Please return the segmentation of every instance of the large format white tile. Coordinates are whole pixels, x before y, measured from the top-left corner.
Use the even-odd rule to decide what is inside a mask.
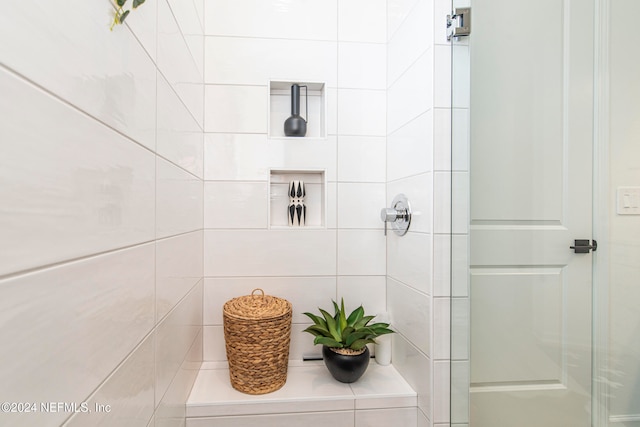
[[[433,36],[433,28],[430,24],[433,20],[433,3],[430,1],[417,1],[400,26],[394,33],[388,43],[387,70],[388,87],[390,86],[426,51],[432,46]]]
[[[203,277],[203,231],[197,231],[190,233],[184,234],[166,239],[156,241],[156,321],[162,319]]]
[[[252,38],[224,37],[205,37],[205,66],[206,70],[205,83],[214,84],[266,85],[270,79],[313,82],[323,82],[333,88],[337,85],[337,42],[323,41]]]
[[[331,137],[321,141],[268,139],[266,135],[232,134],[205,134],[205,180],[213,180],[268,181],[270,169],[279,170],[325,170],[326,181],[336,181],[336,155],[337,146],[336,137]]]
[[[205,6],[205,34],[231,36],[313,40],[336,40],[337,28],[337,0],[300,0],[293,2],[273,2],[261,0],[246,0],[241,2],[230,0],[207,0]]]
[[[173,14],[166,0],[159,0],[158,5],[158,56],[157,63],[159,69],[184,103],[198,123],[203,124],[204,109],[202,93],[203,81],[189,48],[176,22]]]
[[[241,228],[267,228],[268,210],[268,184],[264,182],[245,182],[235,181],[233,182],[205,182],[204,194],[204,227],[220,229]]]
[[[386,91],[355,89],[338,89],[338,133],[342,135],[381,136],[386,136]]]
[[[352,0],[338,2],[338,40],[343,41],[382,43],[386,43],[386,0]]]
[[[151,330],[154,323],[154,245],[144,245],[0,281],[0,339],[3,344],[0,348],[0,359],[6,362],[0,366],[0,394],[18,402],[83,402],[142,340]],[[54,413],[40,412],[2,415],[2,425],[11,426],[37,425],[42,426],[58,426],[70,415],[64,412]]]
[[[156,333],[155,350],[155,402],[160,402],[183,365],[196,338],[200,335],[202,328],[202,306],[203,284],[202,280],[198,285],[194,286],[191,291],[165,318],[157,327]]]
[[[430,233],[432,230],[432,204],[440,202],[433,199],[432,180],[432,173],[424,173],[419,174],[387,183],[387,198],[386,206],[390,207],[395,197],[399,194],[404,194],[408,199],[411,206],[412,214],[409,231],[416,232]]]
[[[261,288],[266,294],[285,299],[291,303],[293,312],[292,323],[310,323],[309,319],[301,313],[306,312],[316,312],[318,307],[332,310],[331,300],[336,300],[336,277],[248,277],[226,278],[205,278],[204,305],[204,325],[222,325],[222,310],[224,303],[233,298],[251,294],[254,289]]]
[[[4,41],[0,47],[0,56],[4,65],[22,75],[147,147],[153,149],[155,144],[155,94],[156,78],[154,64],[127,26],[119,26],[108,32],[109,20],[113,13],[113,5],[106,1],[99,6],[83,0],[72,0],[62,8],[56,2],[43,2],[36,6],[23,2],[13,2],[6,4],[0,17],[0,38]],[[29,117],[44,118],[48,113],[34,108],[32,102],[16,94],[10,94],[3,89],[3,97],[11,106],[9,110],[2,108],[3,114],[20,106],[30,109]],[[137,12],[154,13],[152,8]],[[59,123],[70,123],[66,120]]]
[[[446,360],[450,359],[451,316],[451,298],[432,298],[433,308],[433,354],[432,359],[437,360]]]
[[[223,325],[213,326],[204,325],[203,328],[203,361],[208,362],[226,362],[226,352]],[[206,314],[207,310],[207,306],[205,306],[202,314]],[[222,302],[220,306],[222,308]]]
[[[187,417],[201,417],[223,415],[268,414],[293,412],[320,411],[353,410],[354,405],[352,392],[348,384],[338,382],[333,379],[327,369],[323,364],[316,363],[302,367],[289,366],[287,380],[283,387],[271,393],[260,395],[248,395],[233,389],[230,383],[228,369],[202,369],[197,378],[187,405]]]
[[[402,76],[397,79],[389,88],[387,94],[387,103],[388,107],[387,116],[388,123],[387,124],[389,132],[393,132],[409,122],[432,108],[434,104],[433,99],[433,59],[432,50],[428,50],[411,65]]]
[[[433,137],[433,122],[432,111],[430,110],[415,118],[390,134],[387,139],[387,179],[391,181],[431,171],[433,170],[433,147],[436,142]]]
[[[158,119],[157,130],[157,153],[200,178],[203,176],[203,136],[202,129],[165,79],[159,73],[157,90],[158,96],[157,115]]]
[[[156,233],[158,238],[193,231],[202,228],[203,220],[203,182],[198,178],[159,157],[157,158],[156,209],[157,214]]]
[[[393,334],[393,348],[392,355],[393,365],[414,390],[418,393],[418,406],[419,410],[425,413],[428,419],[432,417],[432,393],[433,387],[432,378],[432,364],[429,358],[418,349],[404,337],[398,334]]]
[[[417,427],[417,408],[412,408],[375,409],[365,410],[357,410],[355,414],[355,427],[383,427],[391,425],[396,425],[406,427]]]
[[[146,425],[154,413],[154,349],[153,334],[151,334],[126,358],[121,366],[109,376],[90,398],[82,400],[87,402],[90,412],[77,412],[69,421],[65,423],[63,427],[84,427],[90,425],[115,425],[125,427],[133,427]]]
[[[155,427],[184,427],[186,412],[186,402],[201,366],[201,335],[198,333],[182,364],[179,368],[167,390],[160,401],[157,404],[155,415],[156,422]]]
[[[157,9],[158,7],[156,2],[145,3],[145,6],[139,10],[145,12],[137,13],[139,11],[130,11],[132,15],[127,18],[126,24],[131,30],[135,36],[140,42],[148,54],[153,60],[155,63],[157,56]]]
[[[341,88],[354,88],[386,90],[386,45],[381,44],[341,42],[338,45],[338,86]]]
[[[411,12],[412,9],[419,0],[387,0],[387,40],[389,40],[393,37],[395,33]]]
[[[324,427],[327,425],[334,427],[354,427],[353,411],[330,411],[326,412],[313,412],[293,414],[284,413],[280,414],[264,415],[253,415],[226,417],[187,418],[186,427],[208,427],[214,425],[217,427],[243,427],[257,425],[265,427],[298,427],[301,425],[308,427]],[[308,410],[315,410],[315,408],[311,408]]]
[[[338,136],[338,151],[337,180],[343,182],[385,182],[385,163],[386,137],[360,136]]]
[[[367,315],[376,315],[386,312],[386,281],[385,276],[337,276],[337,289],[338,301],[344,298],[346,310],[350,312],[359,306],[362,305]]]
[[[383,223],[380,218],[380,210],[385,206],[385,185],[381,183],[338,183],[337,187],[338,195],[337,203],[339,207],[338,212],[338,227],[341,229],[383,229]]]
[[[336,230],[288,230],[205,230],[205,276],[285,276],[334,275],[336,271]]]
[[[432,236],[429,234],[413,232],[409,232],[403,236],[398,236],[390,232],[387,238],[387,266],[388,276],[426,294],[432,294]]]
[[[385,257],[386,253],[385,242],[385,237],[382,230],[348,230],[338,230],[338,250],[337,271],[338,275],[386,275]]]
[[[0,199],[4,202],[0,214],[0,275],[87,255],[150,240],[153,236],[154,210],[154,158],[151,153],[103,125],[73,109],[21,79],[5,71],[0,71],[0,109],[3,115],[3,124],[0,128],[0,187]]]
[[[387,283],[388,289],[388,306],[391,319],[396,331],[401,333],[419,349],[429,357],[431,354],[431,321],[432,305],[431,298],[424,294],[420,293],[405,285],[392,279],[388,279]]]
[[[203,35],[203,28],[196,3],[191,0],[168,0],[172,12],[180,28],[181,32],[185,35]]]
[[[229,133],[267,133],[267,86],[241,86],[205,85],[205,107],[206,111],[205,128],[206,132]]]
[[[468,233],[469,225],[469,176],[467,172],[436,172],[434,175],[434,199],[440,202],[434,205],[433,218],[433,232],[444,234],[451,233],[460,234],[464,234]]]
[[[433,362],[433,380],[434,384],[433,405],[433,416],[432,418],[434,423],[448,423],[450,419],[450,362],[442,360]]]

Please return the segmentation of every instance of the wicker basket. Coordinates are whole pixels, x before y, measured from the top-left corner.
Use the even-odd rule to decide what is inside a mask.
[[[286,382],[289,352],[292,312],[291,304],[287,300],[266,295],[262,289],[254,289],[251,295],[231,299],[224,304],[223,311],[224,332],[231,384],[236,390],[253,395],[269,393],[281,388]],[[261,291],[261,296],[255,293]]]

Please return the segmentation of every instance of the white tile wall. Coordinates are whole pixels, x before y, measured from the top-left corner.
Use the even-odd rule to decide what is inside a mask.
[[[156,234],[158,238],[166,237],[177,234],[189,232],[202,228],[203,218],[203,184],[200,179],[177,167],[173,164],[158,157],[156,168],[157,179],[156,184]]]
[[[338,139],[338,154],[337,177],[339,181],[346,182],[385,182],[385,161],[386,137],[358,136],[340,136]]]
[[[387,139],[387,179],[391,181],[425,172],[432,171],[432,166],[434,141],[432,115],[432,110],[428,110],[390,134]]]
[[[197,231],[156,241],[156,321],[160,320],[202,279],[203,263],[203,231]]]
[[[413,8],[409,11],[399,27],[393,34],[388,43],[387,71],[388,86],[390,86],[421,56],[432,47],[433,39],[433,28],[426,23],[433,22],[433,4],[431,0],[419,0],[414,2]],[[405,4],[409,5],[410,1],[402,1],[403,5],[399,7],[404,8]],[[391,6],[399,2],[395,0],[389,3]]]
[[[157,153],[201,179],[203,176],[203,134],[202,129],[194,117],[162,75],[158,73],[158,85],[157,89],[158,103],[157,118],[158,122],[157,143]]]
[[[0,350],[0,357],[7,362],[0,365],[0,374],[3,380],[0,386],[0,394],[22,402],[83,402],[152,329],[154,324],[154,245],[148,244],[7,279],[0,281],[0,337],[4,343]],[[6,426],[22,426],[31,423],[39,425],[58,425],[70,414],[38,412],[18,414],[3,414],[0,420]]]
[[[69,10],[48,3],[29,8],[19,3],[7,7],[1,21],[0,74],[2,128],[1,195],[10,208],[0,212],[0,230],[10,230],[11,234],[0,236],[0,295],[1,317],[2,360],[8,361],[1,369],[3,394],[22,401],[85,402],[110,405],[112,411],[92,414],[40,413],[30,418],[0,416],[0,425],[60,426],[96,424],[132,426],[183,425],[184,403],[202,359],[202,220],[203,132],[202,26],[192,13],[203,0],[180,2],[164,0],[145,4],[131,14],[126,23],[109,30],[114,10],[109,1],[97,8],[79,0],[68,3]]]
[[[0,188],[4,208],[0,213],[0,239],[0,275],[151,240],[154,235],[154,156],[141,146],[132,143],[122,136],[4,69],[0,69],[0,89],[4,95],[0,100],[0,108],[3,113],[3,125],[0,129],[0,174],[3,184]]]
[[[334,275],[336,270],[336,232],[329,230],[206,230],[204,243],[205,251],[204,257],[205,261],[204,268],[205,276],[251,276]]]
[[[389,87],[387,95],[388,99],[388,110],[387,114],[389,131],[393,132],[420,115],[431,109],[434,105],[433,98],[434,87],[433,82],[433,50],[429,49],[424,53]]]
[[[383,229],[383,224],[380,218],[380,210],[385,205],[385,185],[381,183],[338,183],[337,188],[338,194],[337,203],[340,208],[338,211],[338,227],[342,229]]]
[[[432,182],[432,173],[422,173],[387,183],[387,201],[386,206],[390,206],[396,195],[405,193],[411,205],[412,213],[410,232],[431,233],[432,227],[433,203],[439,204],[439,201],[433,201]]]
[[[353,88],[386,90],[386,44],[380,44],[341,42],[338,45],[338,84],[340,88]]]
[[[158,5],[158,49],[157,60],[158,68],[191,112],[199,124],[203,124],[203,116],[202,77],[198,70],[196,62],[182,34],[170,7],[166,0],[159,0]]]
[[[268,199],[269,191],[267,182],[246,182],[242,181],[222,182],[211,181],[204,184],[204,228],[222,229],[227,228],[251,228],[266,229],[268,225]]]
[[[346,1],[338,2],[338,40],[343,41],[382,43],[386,42],[386,0],[352,0]]]
[[[337,287],[338,301],[344,297],[346,310],[350,312],[361,304],[366,313],[372,315],[387,312],[386,301],[386,281],[384,276],[337,276]]]
[[[69,11],[61,10],[57,4],[48,2],[33,8],[22,2],[8,5],[0,18],[0,38],[6,41],[0,48],[0,56],[4,65],[50,92],[151,149],[155,147],[155,90],[156,82],[155,67],[151,59],[127,27],[118,27],[112,31],[108,31],[113,10],[112,5],[107,2],[98,7],[82,0],[74,0],[67,4]],[[21,104],[28,105],[28,99],[12,97],[8,99],[21,99]],[[154,14],[153,6],[148,12]],[[38,54],[24,54],[30,51]]]
[[[382,136],[386,135],[386,95],[385,91],[370,90],[338,89],[338,133],[341,135],[355,135]]]
[[[337,43],[328,41],[252,38],[224,37],[210,37],[205,38],[205,64],[206,70],[205,83],[212,84],[266,85],[270,79],[300,81],[323,82],[332,88],[337,86]]]
[[[205,108],[207,113],[205,119],[205,131],[220,133],[267,133],[267,86],[241,86],[207,85],[205,89]]]
[[[337,244],[338,257],[337,264],[337,271],[338,275],[383,275],[386,273],[385,258],[385,237],[382,230],[362,230],[338,229]]]
[[[336,40],[337,30],[337,0],[305,0],[293,2],[269,2],[261,0],[246,0],[242,2],[223,0],[206,0],[205,5],[205,35],[251,37],[289,39],[318,40]]]
[[[428,296],[388,277],[387,281],[388,303],[388,309],[393,323],[397,331],[399,332],[409,340],[422,352],[427,356],[431,356],[431,344],[432,300]]]

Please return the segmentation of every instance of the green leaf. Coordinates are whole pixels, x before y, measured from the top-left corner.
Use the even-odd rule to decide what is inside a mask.
[[[342,299],[341,302],[341,307],[339,319],[340,330],[343,331],[348,325],[348,324],[345,313],[344,304],[344,299]]]
[[[317,336],[314,340],[314,345],[321,344],[330,347],[342,348],[343,346],[344,345],[330,338],[326,337]]]
[[[334,309],[334,318],[339,315],[340,311],[340,310],[336,302],[332,300],[332,302]]]
[[[360,319],[354,324],[354,328],[357,330],[362,328],[366,326],[368,322],[372,320],[375,316],[365,316]]]
[[[353,333],[349,335],[345,341],[345,345],[348,347],[353,348],[353,343],[359,340],[363,339],[368,338],[370,334],[367,330],[363,332],[359,331]]]
[[[129,14],[130,12],[130,10],[126,10],[119,18],[120,25],[124,23],[124,21]]]
[[[307,312],[303,313],[303,314],[310,318],[315,324],[322,327],[327,328],[327,326],[326,321],[322,318],[311,313]]]
[[[361,306],[356,309],[348,316],[347,321],[348,325],[350,326],[354,326],[354,324],[360,320],[364,315],[364,310],[362,306]]]
[[[347,343],[346,342],[347,340],[349,336],[350,336],[353,334],[354,330],[352,327],[348,326],[342,331],[341,338],[342,336],[341,342]]]
[[[120,7],[124,6],[124,4],[125,4],[127,0],[117,0],[117,5]]]
[[[328,329],[331,334],[336,341],[340,341],[341,339],[341,334],[338,332],[337,325],[335,320],[329,313],[322,309],[320,309],[320,311],[325,319],[328,327]]]
[[[303,332],[307,332],[313,334],[311,335],[320,336],[325,336],[329,337],[331,336],[328,330],[317,325],[312,325],[305,329]]]
[[[146,1],[144,0],[133,0],[133,7],[134,9],[141,5]]]

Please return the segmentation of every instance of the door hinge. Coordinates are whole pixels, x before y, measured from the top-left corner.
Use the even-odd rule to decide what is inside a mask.
[[[450,41],[454,37],[469,36],[471,31],[471,8],[455,8],[451,14],[452,15],[447,15],[447,40]]]

